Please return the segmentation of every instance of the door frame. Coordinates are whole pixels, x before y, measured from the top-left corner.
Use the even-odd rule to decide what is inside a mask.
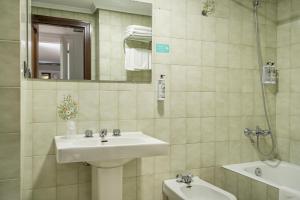
[[[32,34],[32,62],[33,78],[38,78],[37,70],[38,64],[38,60],[37,62],[38,56],[38,30],[37,25],[40,24],[52,25],[65,27],[78,28],[83,28],[84,32],[84,80],[91,80],[91,36],[90,23],[88,23],[78,20],[62,18],[48,16],[38,15],[32,15],[32,30],[36,29]],[[36,32],[37,29],[37,34]]]

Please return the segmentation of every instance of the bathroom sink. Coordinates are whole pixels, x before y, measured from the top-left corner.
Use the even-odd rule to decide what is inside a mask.
[[[168,153],[169,144],[165,142],[146,135],[141,132],[124,132],[119,136],[113,136],[110,134],[105,138],[106,142],[101,142],[101,138],[98,136],[88,138],[83,135],[77,135],[72,137],[60,136],[55,136],[56,152],[57,162],[60,163],[86,162],[92,165],[92,200],[122,200],[123,182],[123,165],[133,159],[142,157],[164,155]]]
[[[169,180],[165,180],[163,186],[163,190],[164,194],[168,197],[169,200],[236,200],[236,197],[233,195],[203,180],[198,177],[193,177],[193,182],[189,185],[192,187],[187,187],[187,184],[178,182],[174,179]]]
[[[123,164],[131,159],[142,157],[150,156],[154,156],[166,154],[168,150],[168,144],[162,141],[146,135],[141,132],[125,132],[120,136],[112,136],[110,133],[106,138],[107,142],[101,142],[101,138],[98,136],[96,136],[89,138],[84,137],[84,135],[77,135],[71,138],[67,138],[64,136],[55,136],[56,150],[56,154],[58,163],[86,162],[93,164],[98,162],[104,165],[108,164],[104,162],[112,162],[112,161],[118,165]]]

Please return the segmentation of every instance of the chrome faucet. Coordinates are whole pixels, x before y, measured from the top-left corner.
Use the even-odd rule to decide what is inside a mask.
[[[106,142],[108,141],[104,138],[107,136],[107,129],[101,129],[99,133],[99,135],[101,138],[101,142]]]
[[[121,132],[120,129],[113,129],[113,136],[121,136]]]
[[[91,130],[85,130],[85,137],[93,137],[93,131]]]
[[[269,130],[264,130],[262,129],[258,126],[257,125],[255,130],[248,129],[250,128],[245,128],[244,131],[245,136],[249,137],[254,136],[266,136],[271,134],[271,131]]]

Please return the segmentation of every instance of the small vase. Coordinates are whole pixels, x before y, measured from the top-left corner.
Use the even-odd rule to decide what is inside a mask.
[[[76,122],[73,120],[68,120],[67,123],[67,135],[65,135],[69,138],[70,138],[76,135],[77,130],[76,129]]]

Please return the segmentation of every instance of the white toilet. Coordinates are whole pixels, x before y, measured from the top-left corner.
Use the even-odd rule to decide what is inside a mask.
[[[177,183],[177,179],[175,179],[165,180],[163,184],[163,191],[166,200],[237,200],[235,196],[230,193],[223,190],[207,182],[200,179],[199,177],[195,176],[192,182],[189,187],[186,183],[178,182]]]

